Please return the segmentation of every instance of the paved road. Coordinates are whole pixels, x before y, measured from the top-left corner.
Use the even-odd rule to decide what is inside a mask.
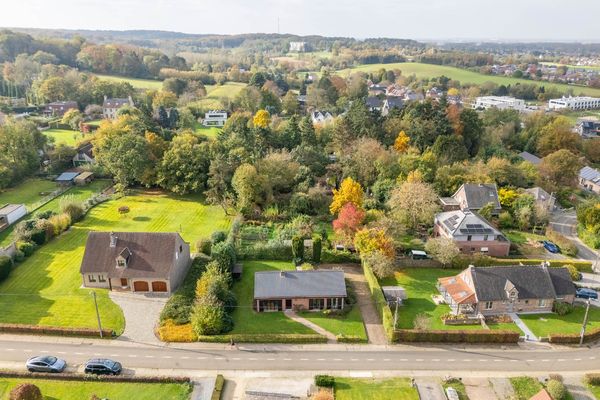
[[[5,339],[0,336],[0,363],[21,362],[34,355],[51,354],[65,358],[71,367],[81,368],[81,364],[91,357],[108,357],[121,361],[126,369],[138,369],[153,368],[166,370],[227,371],[412,371],[450,371],[454,374],[461,371],[496,372],[538,372],[543,371],[566,372],[587,372],[600,369],[600,348],[553,350],[547,348],[531,350],[513,346],[506,348],[485,349],[472,347],[440,348],[410,346],[395,346],[384,348],[377,346],[344,346],[340,345],[316,346],[286,346],[282,345],[265,347],[256,345],[234,349],[223,346],[208,348],[203,344],[159,346],[140,344],[106,342],[95,340],[82,343],[73,343],[55,339],[51,342],[13,338]]]
[[[574,241],[578,249],[578,257],[582,259],[593,261],[598,261],[598,254],[593,250],[588,247],[578,239],[576,230],[577,220],[575,211],[557,211],[552,214],[550,225],[556,231],[568,237]]]

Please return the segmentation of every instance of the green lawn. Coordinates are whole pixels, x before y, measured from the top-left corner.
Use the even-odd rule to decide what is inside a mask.
[[[145,79],[132,78],[119,76],[98,74],[95,74],[98,78],[115,82],[127,82],[131,84],[134,88],[139,89],[145,89],[160,90],[162,87],[162,81],[157,80]]]
[[[8,400],[10,391],[17,385],[25,382],[35,384],[40,390],[45,400],[87,400],[94,394],[100,398],[109,398],[112,400],[126,400],[134,398],[137,400],[151,400],[158,399],[181,400],[186,400],[190,398],[191,388],[188,384],[137,383],[130,383],[67,381],[36,379],[16,379],[0,378],[0,400]]]
[[[542,245],[536,246],[531,244],[531,241],[538,242],[544,240],[549,240],[546,236],[525,232],[513,230],[506,230],[504,232],[509,240],[516,245],[518,249],[520,254],[527,255],[541,255],[546,254],[546,251]]]
[[[342,317],[328,316],[321,312],[305,312],[301,313],[302,317],[312,322],[335,335],[343,335],[349,337],[358,337],[362,339],[366,342],[367,338],[359,306],[356,304],[349,313]]]
[[[57,184],[52,181],[44,179],[29,179],[15,187],[0,191],[0,206],[6,204],[12,203],[13,204],[24,204],[29,209],[36,203],[42,199],[43,195],[42,194],[51,192],[58,188]]]
[[[284,315],[283,312],[257,312],[252,309],[253,296],[254,292],[254,273],[258,271],[269,271],[294,270],[294,265],[290,262],[272,261],[247,261],[242,264],[244,268],[241,280],[233,284],[233,291],[237,299],[239,307],[235,309],[232,315],[234,322],[234,329],[229,333],[234,334],[314,334],[314,331],[292,320]]]
[[[409,378],[375,379],[339,378],[335,378],[335,396],[336,400],[418,400],[419,396],[416,388],[411,387]]]
[[[79,269],[88,232],[92,230],[103,231],[125,231],[180,232],[184,239],[191,242],[193,247],[196,240],[202,237],[208,237],[215,230],[227,230],[230,223],[219,206],[204,206],[199,196],[177,196],[160,193],[137,192],[132,195],[100,204],[93,208],[83,220],[72,227],[69,231],[40,248],[13,271],[7,280],[0,284],[0,292],[7,295],[0,297],[0,322],[56,326],[85,327],[96,327],[96,321],[91,297],[87,289],[81,289],[81,279]],[[101,315],[104,327],[122,332],[124,326],[123,313],[108,297],[107,290],[97,290]],[[127,215],[119,215],[118,208],[126,204],[131,209]]]
[[[206,127],[199,123],[198,122],[194,130],[194,133],[204,135],[210,138],[216,138],[221,131],[221,128],[217,127]]]
[[[464,385],[460,380],[456,379],[452,379],[452,380],[443,383],[444,392],[447,388],[451,387],[453,388],[457,391],[460,400],[469,400],[469,398],[466,393],[466,390]]]
[[[426,78],[437,77],[443,75],[454,80],[458,80],[463,84],[481,84],[485,82],[493,82],[499,84],[509,85],[522,84],[535,84],[549,88],[555,88],[562,91],[573,90],[575,95],[582,94],[596,97],[600,96],[600,89],[563,84],[529,80],[495,75],[486,75],[458,68],[447,66],[420,63],[404,62],[406,63],[374,64],[362,65],[357,67],[338,71],[339,75],[346,75],[352,72],[374,72],[382,68],[389,70],[394,69],[401,69],[403,77],[414,74],[419,78]]]
[[[48,137],[53,139],[54,143],[57,144],[63,143],[64,144],[75,147],[76,143],[80,141],[84,138],[84,134],[78,131],[71,130],[67,129],[49,129],[44,131],[43,130],[43,134]]]
[[[105,121],[104,119],[100,119],[98,120],[94,120],[85,122],[85,124],[92,126],[98,127],[102,124],[101,123]]]
[[[459,270],[428,268],[407,268],[396,271],[393,277],[383,279],[379,282],[383,286],[402,286],[406,291],[408,297],[399,308],[398,328],[403,329],[409,329],[413,328],[413,321],[417,315],[423,313],[430,317],[430,329],[435,330],[475,330],[482,329],[480,325],[444,325],[441,319],[441,316],[451,311],[449,305],[436,305],[433,301],[431,296],[439,293],[436,286],[438,278],[456,275],[460,272]],[[515,324],[509,323],[507,324],[494,324],[489,326],[491,330],[504,329],[519,331]]]
[[[543,387],[541,383],[537,379],[530,377],[516,377],[514,378],[510,378],[510,381],[514,389],[517,399],[518,400],[529,400],[533,396],[539,392]]]
[[[242,89],[247,86],[245,83],[235,82],[228,82],[223,85],[206,85],[207,95],[206,97],[195,102],[194,105],[207,109],[218,109],[227,108],[227,105],[221,99],[226,99],[229,101],[233,100]]]
[[[546,337],[552,333],[575,334],[580,333],[582,323],[584,318],[585,310],[585,306],[577,306],[573,312],[564,316],[560,316],[554,313],[544,314],[538,314],[518,315],[533,332],[537,337]],[[587,329],[588,331],[595,328],[600,328],[600,308],[594,307],[590,307]]]
[[[587,385],[589,389],[595,397],[596,399],[600,400],[600,386]]]

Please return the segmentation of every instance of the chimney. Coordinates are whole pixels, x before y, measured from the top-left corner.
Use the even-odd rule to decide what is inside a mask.
[[[110,232],[110,246],[111,248],[115,248],[116,246],[118,237],[112,232]]]

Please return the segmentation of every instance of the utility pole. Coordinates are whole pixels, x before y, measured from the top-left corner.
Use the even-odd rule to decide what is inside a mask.
[[[400,299],[401,298],[397,297],[396,300],[394,316],[394,331],[397,327],[398,311],[398,310]]]
[[[585,332],[588,320],[588,316],[590,307],[590,303],[591,301],[588,297],[587,302],[586,310],[582,326],[580,338],[579,346],[582,346],[583,344]]]
[[[97,300],[96,293],[97,292],[93,291],[91,293],[94,300],[96,313],[97,317],[98,325],[99,330],[100,338],[103,338],[103,334],[102,329],[100,316],[98,306]]]

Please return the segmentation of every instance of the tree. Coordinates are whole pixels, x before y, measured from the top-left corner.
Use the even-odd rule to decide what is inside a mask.
[[[363,260],[371,269],[376,276],[381,279],[392,276],[395,270],[393,259],[379,250],[376,250],[371,252],[364,255]]]
[[[292,239],[292,251],[295,265],[301,265],[304,260],[304,238],[298,235],[295,235]]]
[[[217,299],[216,295],[210,294],[198,299],[193,307],[190,319],[193,330],[198,335],[216,335],[225,332],[229,325],[226,321],[229,317],[226,312],[223,303]]]
[[[441,165],[446,164],[453,164],[468,159],[469,155],[464,143],[462,136],[452,135],[447,135],[445,136],[438,136],[431,150]]]
[[[288,91],[283,98],[282,103],[282,109],[286,115],[294,115],[298,113],[300,109],[300,105],[298,101],[298,97],[293,91]]]
[[[158,109],[163,106],[165,109],[174,108],[177,104],[177,98],[176,94],[170,91],[157,91],[153,97],[152,102],[152,106],[154,109]]]
[[[342,167],[342,174],[345,176],[350,176],[357,180],[363,187],[368,187],[372,186],[376,179],[386,173],[391,176],[396,174],[390,173],[389,169],[391,165],[396,165],[396,157],[389,152],[375,139],[362,137],[350,144],[347,151],[343,153],[340,159],[340,163]]]
[[[265,110],[260,110],[258,111],[257,111],[253,118],[253,123],[255,127],[262,128],[268,128],[271,122],[271,118],[269,112]]]
[[[312,261],[317,264],[320,263],[321,259],[322,247],[322,236],[319,234],[314,234],[312,240]]]
[[[445,267],[452,263],[460,253],[460,251],[457,245],[452,239],[444,237],[439,237],[428,240],[425,245],[425,249],[432,257],[438,261]]]
[[[9,400],[44,400],[40,390],[36,385],[29,383],[21,383],[11,390],[9,396]]]
[[[410,138],[406,134],[404,130],[400,131],[394,142],[393,149],[400,154],[404,153],[408,150],[410,142]]]
[[[395,257],[395,250],[392,241],[387,237],[386,233],[383,229],[373,228],[363,228],[356,233],[354,240],[354,245],[361,255],[365,255],[375,251],[379,251],[389,258]]]
[[[73,109],[69,109],[63,116],[61,122],[64,124],[69,125],[70,128],[74,130],[79,130],[80,123],[83,121],[83,115],[78,109],[74,108]]]
[[[232,243],[225,241],[213,243],[211,250],[211,257],[218,267],[222,273],[227,274],[231,272],[236,261],[236,256],[235,249]]]
[[[42,150],[46,142],[46,138],[42,134],[36,127],[34,123],[24,120],[16,120],[8,119],[6,123],[0,127],[0,188],[4,188],[15,184],[31,174],[40,167],[40,158],[38,150]]]
[[[183,194],[199,192],[205,189],[207,184],[210,161],[209,145],[206,142],[200,143],[196,137],[190,133],[185,133],[175,137],[172,142],[170,148],[165,152],[158,169],[158,176],[157,183],[162,187],[178,194]]]
[[[258,172],[255,167],[250,164],[241,164],[236,170],[232,179],[232,186],[237,196],[237,201],[238,209],[245,215],[250,215],[254,209],[254,207],[264,202],[267,182]]]
[[[362,209],[357,207],[354,203],[346,203],[339,212],[337,219],[333,221],[333,228],[336,233],[337,234],[343,237],[345,244],[349,245],[353,242],[354,236],[362,224],[366,215],[366,214]]]
[[[414,230],[421,224],[432,225],[435,214],[438,210],[438,197],[432,186],[426,183],[420,182],[410,182],[406,181],[394,189],[388,202],[390,208],[394,217],[408,228]]]
[[[217,204],[221,206],[226,214],[229,215],[229,210],[234,204],[234,195],[232,191],[231,182],[234,172],[234,167],[228,163],[224,156],[219,154],[212,160],[210,164],[207,183],[208,185],[208,190],[204,192],[208,201],[212,204]]]
[[[237,109],[248,111],[253,113],[257,111],[260,105],[262,97],[260,91],[256,87],[252,86],[247,86],[240,91],[234,100],[234,103]]]
[[[549,192],[556,191],[564,187],[576,187],[578,174],[582,167],[582,163],[578,157],[570,151],[565,149],[561,149],[544,157],[539,166],[539,175],[541,183],[540,186],[544,187]]]
[[[265,176],[266,181],[269,182],[273,192],[282,193],[287,193],[291,192],[300,169],[300,164],[292,159],[291,154],[286,150],[274,151],[270,153],[257,163],[258,170],[260,174]]]
[[[361,185],[351,178],[345,178],[342,182],[339,189],[333,189],[333,199],[330,208],[331,214],[336,214],[346,203],[352,203],[359,208],[362,207],[364,194]]]
[[[481,141],[484,131],[484,127],[483,123],[479,117],[479,114],[473,109],[464,108],[460,114],[460,121],[462,128],[461,136],[462,136],[464,144],[468,152],[469,156],[474,157],[479,151]]]
[[[580,153],[582,148],[582,140],[580,136],[573,131],[571,122],[566,116],[559,116],[540,130],[537,148],[539,154],[544,155],[544,156],[562,149],[568,150],[576,154]]]

